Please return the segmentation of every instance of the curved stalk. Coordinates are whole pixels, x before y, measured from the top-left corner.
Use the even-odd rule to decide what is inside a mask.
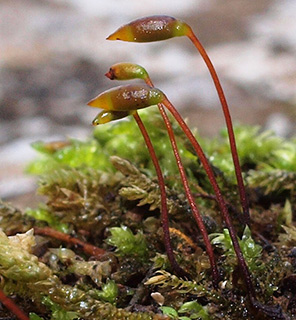
[[[157,174],[161,197],[161,218],[164,236],[164,242],[168,258],[172,267],[176,274],[183,277],[188,275],[179,265],[175,259],[172,247],[170,238],[169,223],[166,196],[165,184],[161,169],[151,141],[147,131],[138,113],[136,111],[133,116],[142,134],[151,157],[154,166]]]
[[[164,15],[159,16],[151,16],[135,20],[121,27],[109,36],[107,40],[119,40],[131,42],[148,42],[159,41],[175,37],[184,36],[188,36],[202,56],[209,70],[215,85],[222,107],[226,123],[229,136],[230,145],[235,171],[243,213],[243,217],[246,224],[250,224],[249,210],[249,206],[238,157],[235,139],[229,110],[223,90],[216,72],[212,63],[203,47],[193,32],[190,26],[180,20]],[[203,151],[190,130],[178,112],[165,96],[159,103],[164,104],[174,116],[193,146],[208,176],[214,190],[219,207],[226,225],[229,231],[240,269],[242,273],[254,314],[258,315],[258,311],[262,311],[266,315],[273,319],[286,319],[287,317],[282,312],[281,308],[263,305],[258,302],[252,282],[249,270],[247,266],[240,248],[237,237],[228,212],[225,200],[223,198],[212,169]]]
[[[167,130],[174,154],[181,178],[182,183],[184,188],[187,199],[191,208],[191,210],[199,228],[203,238],[208,256],[210,261],[214,287],[217,288],[219,279],[219,274],[213,250],[208,234],[200,213],[197,207],[190,189],[189,184],[182,161],[180,156],[172,127],[164,108],[161,103],[158,103],[158,107],[164,121]],[[144,68],[139,65],[134,64],[125,62],[116,64],[110,67],[109,71],[105,75],[111,80],[117,79],[118,80],[126,80],[138,78],[143,79],[151,88],[155,88],[147,72]],[[114,114],[111,115],[112,121],[114,117]],[[122,116],[121,114],[116,116]]]
[[[176,109],[166,97],[162,102],[162,103],[172,114],[177,121],[191,143],[199,158],[209,178],[209,180],[212,186],[217,199],[218,204],[222,215],[229,232],[237,258],[239,265],[244,276],[244,280],[247,288],[251,297],[255,300],[255,291],[252,282],[250,273],[247,265],[244,258],[232,223],[230,217],[227,206],[217,182],[213,171],[202,149],[184,120]]]
[[[204,48],[190,27],[188,26],[187,36],[192,42],[201,55],[210,73],[214,83],[221,104],[225,119],[228,133],[231,152],[234,165],[235,171],[239,192],[240,199],[243,211],[244,222],[249,225],[250,223],[249,206],[245,188],[242,175],[236,144],[231,117],[229,109],[226,98],[219,79],[215,69],[211,61]]]
[[[222,107],[228,131],[231,151],[239,190],[240,199],[243,210],[243,215],[245,222],[249,224],[250,220],[249,215],[249,209],[248,202],[242,176],[235,140],[232,123],[229,110],[223,90],[214,67],[205,50],[191,28],[188,24],[176,18],[164,15],[155,15],[134,20],[118,29],[107,38],[107,40],[119,40],[131,42],[150,42],[159,41],[181,36],[186,36],[189,38],[200,53],[208,68],[214,82]]]
[[[181,158],[179,153],[178,148],[172,127],[170,121],[162,104],[158,104],[158,107],[165,124],[167,130],[174,154],[185,192],[188,201],[190,206],[195,220],[202,235],[205,245],[206,251],[208,255],[211,267],[214,287],[217,288],[219,279],[219,274],[218,269],[213,250],[207,231],[198,208],[194,200],[194,198],[191,192],[189,184]],[[153,87],[153,83],[148,76],[145,80],[147,84]]]

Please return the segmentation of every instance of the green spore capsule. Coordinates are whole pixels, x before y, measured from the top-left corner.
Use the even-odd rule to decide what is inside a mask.
[[[103,110],[98,114],[92,122],[93,125],[95,126],[113,121],[124,118],[129,115],[133,113],[132,112],[126,111],[107,111]]]
[[[89,106],[95,107],[103,109],[107,111],[131,111],[140,109],[148,107],[160,103],[164,100],[165,96],[159,89],[150,87],[146,85],[126,85],[113,88],[102,93],[92,100],[88,102]]]
[[[124,63],[118,63],[111,66],[109,70],[105,75],[111,80],[126,80],[137,79],[141,79],[145,80],[148,76],[148,74],[146,70],[141,66],[136,64],[123,62]]]
[[[150,16],[135,20],[121,27],[108,37],[107,40],[119,40],[133,42],[151,42],[165,40],[174,37],[183,36],[187,35],[190,31],[190,27],[184,22],[175,18],[169,16],[161,15],[157,15],[155,16]]]

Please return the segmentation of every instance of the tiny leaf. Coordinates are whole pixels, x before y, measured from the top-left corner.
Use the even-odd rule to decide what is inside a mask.
[[[173,308],[172,307],[162,306],[161,308],[160,306],[160,310],[164,313],[163,314],[168,316],[172,318],[173,319],[178,319],[178,315],[177,311]]]

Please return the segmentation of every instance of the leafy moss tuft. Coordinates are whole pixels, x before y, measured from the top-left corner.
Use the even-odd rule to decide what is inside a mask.
[[[106,241],[108,244],[116,247],[116,250],[119,255],[125,255],[137,257],[141,259],[147,258],[147,250],[148,252],[146,241],[144,235],[140,230],[135,236],[130,229],[125,226],[120,227],[114,227],[110,229],[111,235]]]
[[[250,228],[246,225],[242,238],[239,242],[241,249],[249,268],[251,272],[257,272],[263,268],[262,263],[261,265],[260,259],[262,251],[262,247],[256,243],[252,238]],[[212,244],[222,248],[226,257],[228,266],[231,266],[231,270],[232,272],[236,264],[236,258],[232,242],[229,233],[228,229],[224,229],[222,233],[215,233],[210,235]]]

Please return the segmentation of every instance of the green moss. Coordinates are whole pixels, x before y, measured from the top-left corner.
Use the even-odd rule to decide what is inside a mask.
[[[262,247],[256,243],[252,238],[250,229],[248,226],[245,228],[241,241],[239,238],[239,243],[243,254],[250,271],[255,273],[262,270],[264,267],[260,261],[262,251]],[[227,266],[232,268],[227,271],[233,271],[236,265],[236,257],[231,239],[229,233],[228,229],[224,229],[222,233],[218,233],[210,234],[210,238],[212,238],[211,242],[215,245],[222,248],[226,257],[227,261]]]
[[[118,295],[118,287],[114,280],[108,280],[107,283],[102,285],[102,289],[100,291],[98,290],[95,291],[95,295],[101,300],[113,304],[115,303]]]
[[[259,126],[242,126],[236,126],[234,129],[238,151],[242,168],[246,171],[249,169],[260,168],[260,170],[267,170],[272,168],[289,171],[296,171],[295,161],[296,153],[296,145],[294,140],[288,141],[277,136],[271,131],[262,131]],[[226,128],[221,131],[220,136],[219,137],[210,141],[206,140],[204,146],[211,158],[212,163],[219,168],[227,175],[231,174],[232,175],[234,171],[232,163],[230,150]]]
[[[148,250],[145,238],[142,232],[138,232],[135,236],[130,229],[125,226],[119,227],[114,227],[110,229],[111,236],[106,239],[106,241],[108,244],[116,247],[116,252],[120,255],[125,255],[137,257],[141,259],[147,257]]]
[[[103,171],[111,172],[115,170],[109,160],[109,157],[114,155],[132,160],[138,167],[144,170],[149,176],[154,176],[154,167],[148,152],[144,146],[144,141],[133,117],[128,117],[122,121],[109,123],[95,128],[93,136],[94,138],[84,142],[72,139],[56,148],[50,148],[47,143],[37,142],[32,145],[35,150],[39,152],[39,157],[26,168],[29,173],[40,175],[53,172],[58,169],[70,167],[79,169],[88,168],[99,169]],[[150,108],[139,112],[149,132],[158,157],[165,175],[175,176],[178,171],[172,151],[170,142],[167,136],[166,130],[161,117],[155,108]],[[186,148],[182,141],[183,135],[178,127],[174,123],[174,130],[179,141],[181,142],[179,146],[180,152],[189,171],[198,167],[195,156],[190,152]]]
[[[196,196],[196,201],[210,228],[218,230],[212,236],[219,269],[223,271],[223,281],[217,291],[213,290],[208,260],[205,253],[202,238],[195,224],[179,180],[168,140],[162,141],[167,135],[158,115],[144,112],[143,117],[151,133],[162,167],[167,169],[166,183],[171,227],[183,233],[193,242],[193,246],[175,233],[171,238],[178,262],[191,274],[192,279],[182,279],[173,275],[164,249],[160,218],[160,194],[154,170],[136,126],[132,118],[94,129],[94,137],[85,142],[73,140],[54,148],[42,143],[35,145],[42,156],[31,165],[32,172],[41,174],[38,191],[47,197],[47,202],[34,209],[28,209],[22,212],[5,203],[0,203],[0,225],[3,230],[0,246],[0,274],[3,280],[2,287],[7,294],[16,294],[35,303],[35,314],[30,315],[32,319],[46,318],[46,312],[59,317],[78,316],[84,319],[163,319],[173,317],[164,310],[175,310],[177,319],[240,319],[246,314],[247,304],[245,289],[234,281],[237,268],[237,262],[228,232],[221,222],[220,213],[216,203],[211,197],[212,190],[193,152],[185,141],[182,133],[174,126],[192,188]],[[262,302],[271,303],[275,294],[283,300],[282,307],[288,314],[289,295],[282,285],[284,278],[295,272],[295,261],[288,255],[295,244],[295,181],[293,141],[284,141],[269,133],[259,133],[258,128],[238,127],[236,131],[241,159],[247,180],[250,199],[253,235],[248,228],[238,240],[254,278]],[[240,210],[227,139],[223,132],[219,140],[201,139],[218,177],[223,193],[231,207],[232,218],[238,230],[241,226],[236,215]],[[12,245],[5,234],[24,232],[33,227],[46,225],[104,249],[107,253],[101,258],[86,256],[74,247],[55,239],[37,237],[36,246],[24,249],[19,245]],[[164,299],[163,313],[152,299],[151,293],[159,293]],[[55,311],[48,305],[45,313],[42,297],[55,304]],[[133,306],[139,307],[142,312],[132,312],[127,308],[131,301]],[[272,251],[267,251],[266,244],[272,243]]]
[[[61,306],[55,303],[48,297],[43,297],[42,302],[46,307],[50,309],[51,313],[51,320],[73,320],[79,318],[79,315],[75,312],[67,311],[62,308],[61,307]]]
[[[53,216],[47,209],[43,208],[38,208],[36,209],[27,209],[25,212],[25,214],[37,220],[44,221],[50,226],[55,229],[62,232],[67,233],[69,232],[69,226],[68,228],[67,224],[61,223],[59,219],[56,218],[58,217]]]
[[[45,173],[49,173],[57,169],[69,167],[73,168],[84,167],[97,169],[100,168],[107,171],[112,169],[109,160],[109,155],[105,153],[102,147],[96,140],[92,139],[84,142],[73,139],[60,148],[49,152],[46,147],[47,143],[37,142],[31,146],[40,153],[40,158],[30,164],[27,168],[27,172],[40,175]]]

